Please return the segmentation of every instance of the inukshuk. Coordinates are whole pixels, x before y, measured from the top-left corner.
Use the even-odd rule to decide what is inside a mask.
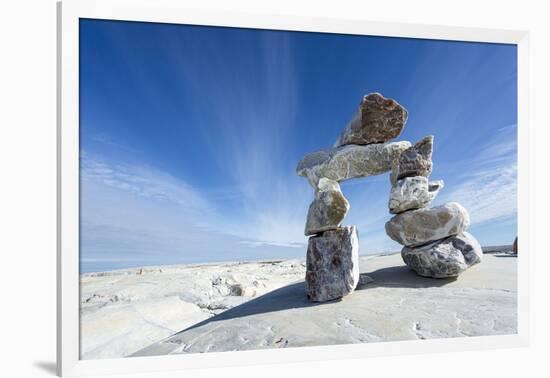
[[[477,240],[466,231],[470,223],[469,213],[457,202],[450,202],[440,206],[427,208],[443,186],[443,181],[428,182],[432,169],[433,136],[427,136],[403,152],[392,168],[390,179],[392,186],[390,193],[389,204],[390,213],[397,214],[384,225],[388,236],[404,246],[401,252],[404,262],[421,276],[437,278],[455,277],[471,266],[480,262],[482,257],[482,250]]]
[[[306,177],[315,191],[315,198],[309,208],[305,229],[305,235],[310,236],[306,259],[306,294],[311,301],[325,301],[340,298],[354,291],[359,281],[359,272],[358,259],[359,247],[358,232],[356,226],[340,226],[349,208],[349,204],[340,189],[339,182],[355,178],[377,175],[390,171],[401,154],[412,145],[408,142],[387,142],[400,135],[407,120],[407,112],[400,104],[377,93],[373,93],[363,97],[357,112],[338,138],[333,148],[325,149],[308,154],[299,163],[296,170],[298,175]]]
[[[430,210],[421,210],[431,202],[443,185],[441,181],[429,183],[427,178],[431,172],[432,137],[427,137],[413,147],[408,141],[388,142],[400,135],[408,118],[407,110],[393,99],[388,99],[376,92],[363,97],[356,114],[342,132],[333,147],[308,154],[299,163],[296,169],[297,174],[307,178],[315,193],[315,197],[309,208],[304,235],[310,236],[306,259],[306,294],[311,301],[326,301],[340,298],[354,291],[359,281],[359,270],[358,259],[359,247],[358,232],[356,226],[340,226],[350,206],[340,189],[339,183],[346,180],[392,172],[391,179],[393,186],[390,197],[390,211],[398,215],[388,222],[386,229],[392,238],[405,245],[402,254],[406,263],[422,275],[438,277],[442,271],[459,273],[467,267],[479,261],[480,251],[479,245],[471,235],[463,233],[469,222],[467,213],[460,205],[452,203]],[[427,235],[416,237],[414,222],[420,222],[420,229],[433,227]],[[463,255],[461,270],[454,269],[457,251]],[[439,240],[432,245],[425,245],[433,240]],[[445,267],[433,269],[433,265]]]

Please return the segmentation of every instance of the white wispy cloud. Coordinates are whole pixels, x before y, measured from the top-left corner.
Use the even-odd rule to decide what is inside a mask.
[[[469,211],[471,220],[473,224],[514,216],[517,211],[517,169],[515,164],[511,163],[494,169],[479,170],[469,175],[463,183],[455,187],[453,191],[448,195],[449,199],[463,204]]]
[[[158,169],[142,165],[132,164],[111,164],[88,157],[86,153],[81,160],[81,178],[84,183],[95,183],[126,192],[131,195],[141,197],[160,202],[167,202],[177,205],[190,216],[200,216],[200,218],[214,215],[214,210],[206,198],[201,193],[186,182]]]
[[[220,171],[224,172],[228,178],[227,186],[232,188],[232,196],[240,202],[240,210],[233,218],[233,224],[226,225],[232,233],[250,239],[273,243],[299,243],[304,241],[303,230],[307,208],[312,197],[311,190],[305,182],[294,174],[297,157],[289,156],[289,142],[296,124],[296,116],[299,109],[298,96],[299,88],[291,42],[288,35],[261,31],[258,35],[258,55],[255,62],[262,62],[241,75],[224,69],[224,62],[219,60],[218,49],[205,42],[201,47],[202,56],[217,74],[215,80],[205,75],[197,74],[193,68],[198,63],[189,60],[194,58],[183,50],[180,41],[173,41],[172,48],[182,68],[179,74],[190,92],[210,94],[197,100],[195,96],[197,127],[203,134],[202,142]],[[227,97],[227,88],[231,88],[231,96]],[[242,61],[243,68],[250,63]],[[257,96],[249,96],[252,91]]]
[[[103,258],[112,249],[123,255],[177,255],[187,251],[206,260],[244,259],[271,253],[278,257],[304,246],[307,240],[302,233],[308,206],[312,198],[312,192],[306,182],[294,174],[296,158],[288,154],[288,144],[299,106],[297,102],[297,80],[289,38],[284,35],[271,33],[259,33],[259,59],[263,62],[242,76],[224,69],[224,62],[219,60],[217,49],[201,45],[201,54],[187,54],[194,41],[190,41],[184,48],[179,40],[166,39],[174,55],[170,57],[181,64],[181,70],[174,72],[175,84],[179,75],[182,84],[181,89],[194,96],[194,106],[191,110],[197,123],[181,127],[193,127],[203,134],[199,142],[224,179],[222,187],[201,187],[151,166],[146,166],[135,160],[135,154],[129,154],[126,160],[129,164],[87,156],[82,161],[83,221],[89,245]],[[197,73],[194,66],[207,62],[218,75],[214,78]],[[227,98],[227,88],[232,88],[232,95]],[[257,97],[250,97],[252,86]],[[200,56],[204,61],[191,61]],[[209,94],[199,98],[196,93]],[[106,138],[96,139],[97,144]]]
[[[295,231],[283,213],[286,208],[276,210],[281,211],[274,219],[262,219],[266,214],[256,214],[252,217],[240,209],[233,209],[228,215],[218,211],[215,204],[200,190],[181,179],[151,167],[134,164],[111,164],[84,153],[81,159],[81,262],[89,264],[104,262],[143,264],[213,261],[249,260],[263,258],[295,257],[297,248],[306,248],[301,233],[304,214],[300,215],[300,225],[297,240],[292,240]]]
[[[437,202],[448,201],[455,201],[461,203],[470,213],[472,224],[477,224],[512,217],[517,214],[517,153],[516,124],[499,129],[491,141],[482,146],[476,155],[462,165],[469,168],[463,173],[459,173],[451,186],[447,186],[446,191],[442,192]]]

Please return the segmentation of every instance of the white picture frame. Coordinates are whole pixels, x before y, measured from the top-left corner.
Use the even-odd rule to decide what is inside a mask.
[[[237,12],[222,12],[187,9],[179,0],[97,0],[75,1],[67,0],[58,4],[58,188],[57,311],[57,371],[60,376],[73,376],[182,370],[191,368],[233,366],[268,363],[286,363],[310,360],[342,359],[417,353],[427,353],[516,347],[528,345],[529,323],[529,211],[528,185],[529,181],[528,68],[529,35],[524,31],[481,29],[425,25],[382,23],[352,20],[294,17],[272,14],[249,14]],[[263,350],[150,357],[135,357],[127,359],[79,360],[79,102],[79,18],[84,18],[266,29],[367,35],[516,44],[518,53],[518,237],[521,241],[521,255],[518,259],[518,333],[513,335],[490,336],[391,342],[330,346],[321,346],[274,350]]]

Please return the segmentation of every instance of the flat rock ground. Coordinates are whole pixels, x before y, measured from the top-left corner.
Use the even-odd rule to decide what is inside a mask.
[[[115,358],[126,356],[164,338],[233,307],[239,305],[273,290],[287,285],[303,278],[305,274],[305,264],[297,260],[196,265],[179,265],[139,268],[100,273],[91,273],[80,276],[80,353],[82,359]]]
[[[240,350],[451,337],[508,334],[516,332],[517,287],[516,282],[516,258],[510,254],[494,251],[484,256],[484,261],[465,272],[457,279],[432,279],[419,277],[403,264],[400,255],[362,256],[360,260],[362,282],[355,292],[341,300],[318,304],[309,302],[304,295],[304,263],[296,261],[149,268],[142,272],[134,270],[120,271],[104,275],[82,275],[81,342],[81,358],[97,358]],[[368,284],[367,276],[375,280]]]

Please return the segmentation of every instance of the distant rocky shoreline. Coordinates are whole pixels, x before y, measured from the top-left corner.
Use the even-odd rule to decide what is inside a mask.
[[[239,261],[219,261],[210,263],[170,264],[164,265],[162,264],[146,265],[129,268],[122,268],[104,271],[80,273],[80,277],[92,277],[113,275],[122,274],[139,274],[139,271],[143,269],[146,272],[152,272],[161,270],[165,267],[201,267],[216,266],[221,264],[228,265],[232,264],[236,265],[247,264],[256,264],[279,263],[294,259],[284,259],[275,258],[269,259]],[[481,246],[484,254],[505,253],[512,252],[513,246],[509,245]],[[394,251],[371,253],[359,255],[360,258],[366,257],[383,256],[387,256],[402,253],[398,250]]]
[[[487,246],[483,247],[482,245],[482,250],[484,254],[504,253],[507,252],[512,253],[513,247],[512,245],[499,245],[497,246]]]

